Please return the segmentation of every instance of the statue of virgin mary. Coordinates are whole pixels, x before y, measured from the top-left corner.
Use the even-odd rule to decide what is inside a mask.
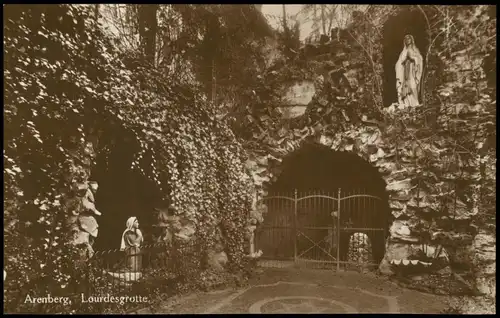
[[[414,39],[412,35],[406,35],[404,38],[404,46],[395,67],[396,75],[396,87],[398,95],[398,101],[400,105],[411,106],[419,106],[419,96],[421,88],[421,81],[423,69],[423,58],[415,43]]]

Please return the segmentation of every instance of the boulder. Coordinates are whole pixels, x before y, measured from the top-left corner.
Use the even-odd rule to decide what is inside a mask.
[[[452,271],[450,266],[446,266],[436,272],[437,274],[442,275],[448,275],[452,274]]]
[[[385,152],[380,148],[378,148],[377,152],[375,154],[371,154],[369,158],[370,162],[374,162],[378,160],[379,158],[383,158],[385,156]]]
[[[182,227],[177,234],[177,235],[182,237],[189,238],[194,235],[195,231],[196,231],[194,223],[190,222],[184,225],[181,225]]]
[[[299,105],[304,106],[308,105],[311,101],[316,91],[315,89],[314,82],[310,81],[301,81],[303,82],[298,82],[293,85],[289,87],[284,98],[289,104],[294,105]]]
[[[84,244],[90,244],[90,242],[89,238],[90,234],[84,231],[78,231],[78,232],[74,234],[73,244],[75,245]]]
[[[162,231],[161,236],[157,238],[158,243],[159,242],[170,243],[172,242],[173,235],[172,231],[168,228],[164,227],[162,227]]]
[[[265,204],[261,203],[256,203],[255,208],[250,213],[250,218],[251,220],[255,220],[258,223],[262,223],[264,219],[264,215],[267,214],[268,210],[268,208]]]
[[[393,182],[387,185],[386,188],[387,191],[395,191],[410,190],[412,187],[411,183],[411,179],[408,178],[408,179]]]
[[[306,110],[307,110],[307,106],[295,106],[293,107],[281,107],[277,108],[281,111],[283,119],[291,119],[299,117],[305,114]]]
[[[175,207],[171,206],[167,206],[169,207],[157,208],[153,209],[156,211],[157,215],[157,219],[159,223],[168,223],[175,214]]]
[[[390,265],[421,265],[425,266],[433,264],[433,268],[442,269],[449,265],[449,259],[448,252],[441,246],[435,246],[426,244],[396,243],[389,241],[386,246],[386,252],[384,258],[379,267],[379,271],[383,274],[390,275],[394,273],[394,269]],[[418,264],[412,264],[412,260],[414,261],[419,260]]]
[[[223,251],[219,252],[214,251],[216,250],[210,250],[207,255],[208,261],[207,259],[208,265],[209,267],[217,271],[223,271],[226,264],[227,264],[228,260],[227,254]]]
[[[487,234],[483,233],[479,233],[474,239],[474,248],[476,252],[476,256],[475,258],[477,263],[487,261],[496,260],[496,238],[492,235]]]
[[[469,220],[476,215],[477,215],[478,211],[477,209],[474,209],[467,206],[463,201],[459,200],[458,200],[452,204],[450,204],[449,209],[449,211],[453,211],[454,219],[457,220]]]
[[[390,208],[394,210],[402,210],[406,208],[406,203],[398,200],[393,200],[392,197],[389,201]]]
[[[419,239],[416,237],[412,237],[411,235],[411,231],[406,221],[399,220],[395,220],[391,226],[390,229],[390,235],[391,241],[396,242],[418,242]]]
[[[390,200],[394,201],[405,202],[409,202],[407,201],[411,200],[412,196],[408,194],[402,193],[397,193],[393,195],[392,194]],[[392,175],[391,176],[392,178]]]
[[[321,134],[319,143],[328,147],[331,147],[333,144],[334,140],[332,138],[325,135],[322,135]]]
[[[473,245],[475,250],[474,261],[474,265],[476,273],[476,288],[482,293],[490,298],[495,299],[496,295],[496,239],[494,235],[482,232],[480,232],[474,239]]]
[[[387,243],[384,259],[385,260],[390,264],[391,261],[396,260],[408,259],[413,254],[411,250],[411,244],[403,243],[389,243],[388,245]]]
[[[80,213],[83,209],[83,204],[81,198],[77,197],[76,197],[66,200],[65,205],[68,211],[70,211],[72,215],[79,215]]]
[[[83,248],[78,249],[78,256],[76,260],[75,259],[76,267],[82,266],[86,266],[88,259],[92,257],[94,255],[94,251],[91,245],[89,244],[83,244]]]
[[[252,160],[248,159],[245,163],[245,168],[249,171],[253,171],[257,169],[258,165],[256,161],[254,160]]]
[[[268,156],[262,156],[257,158],[257,164],[260,166],[267,166],[268,164]]]
[[[480,277],[476,279],[476,287],[478,291],[482,294],[487,295],[493,299],[497,298],[496,297],[496,278],[494,275],[490,277]]]
[[[455,266],[463,268],[471,268],[475,265],[473,264],[474,260],[474,256],[475,250],[473,245],[465,243],[466,244],[457,244],[450,253],[450,262]]]
[[[74,226],[78,227],[78,216],[74,215],[69,215],[65,220],[65,224],[70,227]]]
[[[87,215],[80,215],[78,219],[80,226],[80,228],[88,233],[93,237],[97,237],[98,233],[98,225],[96,220],[93,216]]]
[[[376,162],[376,166],[378,167],[379,171],[382,175],[386,175],[391,174],[392,176],[392,172],[396,170],[397,166],[398,165],[394,162],[390,161],[387,160],[387,155],[385,158]]]
[[[407,214],[407,210],[405,205],[403,208],[404,209],[392,209],[391,213],[395,219],[397,219]]]
[[[180,230],[182,226],[180,221],[180,217],[176,216],[169,216],[166,220],[160,223],[163,227],[166,227],[176,232]]]
[[[74,186],[75,190],[83,196],[89,188],[89,186],[87,182],[84,182],[80,183],[75,183]]]
[[[394,275],[394,270],[393,272],[392,267],[389,261],[388,261],[384,258],[380,264],[379,265],[379,272],[383,275],[390,276]]]

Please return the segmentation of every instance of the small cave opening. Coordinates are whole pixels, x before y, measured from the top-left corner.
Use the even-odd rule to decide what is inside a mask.
[[[99,187],[95,195],[95,206],[103,214],[96,217],[99,227],[99,231],[93,245],[94,250],[119,249],[122,234],[126,227],[126,222],[129,217],[134,216],[139,220],[139,227],[144,236],[144,244],[151,244],[153,240],[155,219],[155,208],[162,206],[161,194],[154,182],[143,175],[136,169],[131,168],[134,155],[138,147],[134,138],[123,133],[124,138],[119,141],[115,140],[108,144],[107,150],[101,151],[96,159],[96,164],[92,170],[90,180],[96,181]]]
[[[389,207],[385,181],[375,167],[354,153],[334,151],[328,147],[310,142],[286,157],[278,167],[282,171],[268,189],[268,198],[265,203],[268,208],[257,244],[266,256],[272,259],[290,259],[305,258],[311,260],[328,260],[337,259],[348,261],[352,244],[358,244],[355,249],[361,248],[363,244],[369,244],[371,264],[379,264],[385,254],[385,241],[390,224],[392,220]],[[362,243],[353,243],[353,238],[357,234],[368,238]]]
[[[413,36],[415,43],[423,57],[423,66],[424,74],[421,76],[425,76],[426,64],[425,58],[429,43],[427,23],[425,17],[420,11],[407,9],[397,14],[388,18],[383,27],[383,80],[384,84],[383,95],[384,105],[388,106],[397,101],[396,80],[395,66],[400,54],[403,49],[403,43],[405,35],[409,34]],[[419,100],[422,100],[422,96],[419,96]]]

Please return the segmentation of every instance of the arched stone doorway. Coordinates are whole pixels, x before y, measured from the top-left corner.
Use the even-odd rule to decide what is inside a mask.
[[[414,37],[416,45],[424,58],[424,64],[423,66],[425,74],[426,64],[425,57],[429,44],[427,23],[424,15],[419,11],[415,9],[412,10],[408,9],[400,12],[396,15],[389,17],[385,23],[383,29],[383,50],[384,88],[383,93],[384,105],[388,106],[397,101],[396,82],[395,65],[403,48],[403,39],[406,34],[410,34]],[[422,100],[422,95],[419,99]]]
[[[280,165],[281,172],[276,181],[271,183],[268,188],[270,192],[300,190],[318,190],[337,191],[338,188],[351,189],[360,187],[370,189],[370,192],[381,196],[385,195],[385,180],[379,175],[379,171],[362,158],[352,152],[342,151],[336,151],[326,146],[315,143],[306,143],[285,157]]]
[[[272,230],[258,235],[257,248],[262,248],[267,257],[279,259],[291,259],[293,254],[320,261],[319,255],[331,260],[338,257],[342,262],[348,261],[349,243],[355,233],[366,235],[369,240],[372,261],[378,264],[383,259],[385,250],[385,241],[391,219],[385,182],[378,170],[369,163],[352,152],[336,151],[326,146],[313,142],[304,144],[284,157],[279,167],[280,172],[275,181],[270,183],[268,187],[269,198],[275,198],[273,202],[268,202],[268,215],[264,217],[263,229],[274,227]],[[328,240],[335,241],[335,249],[339,250],[337,256],[330,255],[330,246]],[[361,197],[348,200],[336,200],[328,198],[343,198],[357,195]],[[274,197],[290,197],[295,194],[296,202]],[[330,216],[340,210],[338,221]],[[294,222],[298,223],[300,230],[292,229]],[[375,196],[380,200],[372,200],[368,196]],[[330,237],[338,232],[338,239]]]
[[[134,149],[138,149],[134,142],[134,138],[124,133],[121,141],[110,142],[108,147],[100,153],[96,159],[96,163],[91,173],[91,180],[98,181],[99,187],[95,197],[96,207],[103,215],[96,217],[99,225],[99,233],[93,246],[95,250],[119,249],[121,236],[125,228],[125,223],[129,217],[134,216],[138,218],[145,240],[145,244],[152,243],[151,237],[155,220],[154,208],[159,206],[161,195],[154,184],[131,166],[134,156]]]

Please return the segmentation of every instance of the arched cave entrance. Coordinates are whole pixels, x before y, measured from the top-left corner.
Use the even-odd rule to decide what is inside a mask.
[[[126,132],[121,132],[122,139],[110,142],[107,150],[101,151],[96,160],[96,164],[92,170],[90,179],[98,182],[99,188],[95,196],[96,208],[103,214],[96,217],[99,227],[99,232],[93,246],[94,250],[120,249],[121,235],[125,229],[127,219],[132,216],[138,217],[145,244],[151,244],[153,241],[155,218],[154,210],[162,205],[161,194],[153,182],[142,175],[135,169],[131,168],[134,154],[138,148],[135,138]]]
[[[420,11],[407,9],[398,14],[387,19],[383,28],[383,52],[384,84],[384,105],[388,106],[397,101],[396,82],[395,65],[403,48],[403,39],[406,34],[410,34],[414,37],[416,45],[420,51],[424,59],[423,66],[425,75],[426,65],[425,57],[429,44],[427,23],[425,17]],[[422,100],[422,96],[419,96],[420,100]]]
[[[317,259],[320,254],[327,258],[332,255],[327,252],[331,239],[335,250],[339,250],[338,258],[342,261],[346,261],[348,257],[347,252],[354,233],[363,233],[368,236],[370,243],[371,262],[379,264],[385,254],[385,241],[391,219],[385,182],[377,169],[355,154],[348,152],[338,152],[319,144],[311,143],[303,146],[283,159],[279,176],[269,187],[269,197],[293,197],[296,189],[299,198],[312,195],[321,195],[337,197],[341,188],[340,197],[359,194],[367,194],[381,199],[371,201],[365,198],[340,201],[340,206],[336,201],[317,197],[303,200],[294,205],[293,201],[285,199],[266,203],[268,210],[261,228],[256,235],[256,249],[262,249],[267,259],[294,259],[294,252],[305,259]],[[293,219],[297,219],[297,225],[300,229],[299,238],[293,227]],[[341,210],[339,221],[333,217],[332,212]],[[339,229],[339,241],[331,237]],[[308,249],[315,243],[314,248]]]

